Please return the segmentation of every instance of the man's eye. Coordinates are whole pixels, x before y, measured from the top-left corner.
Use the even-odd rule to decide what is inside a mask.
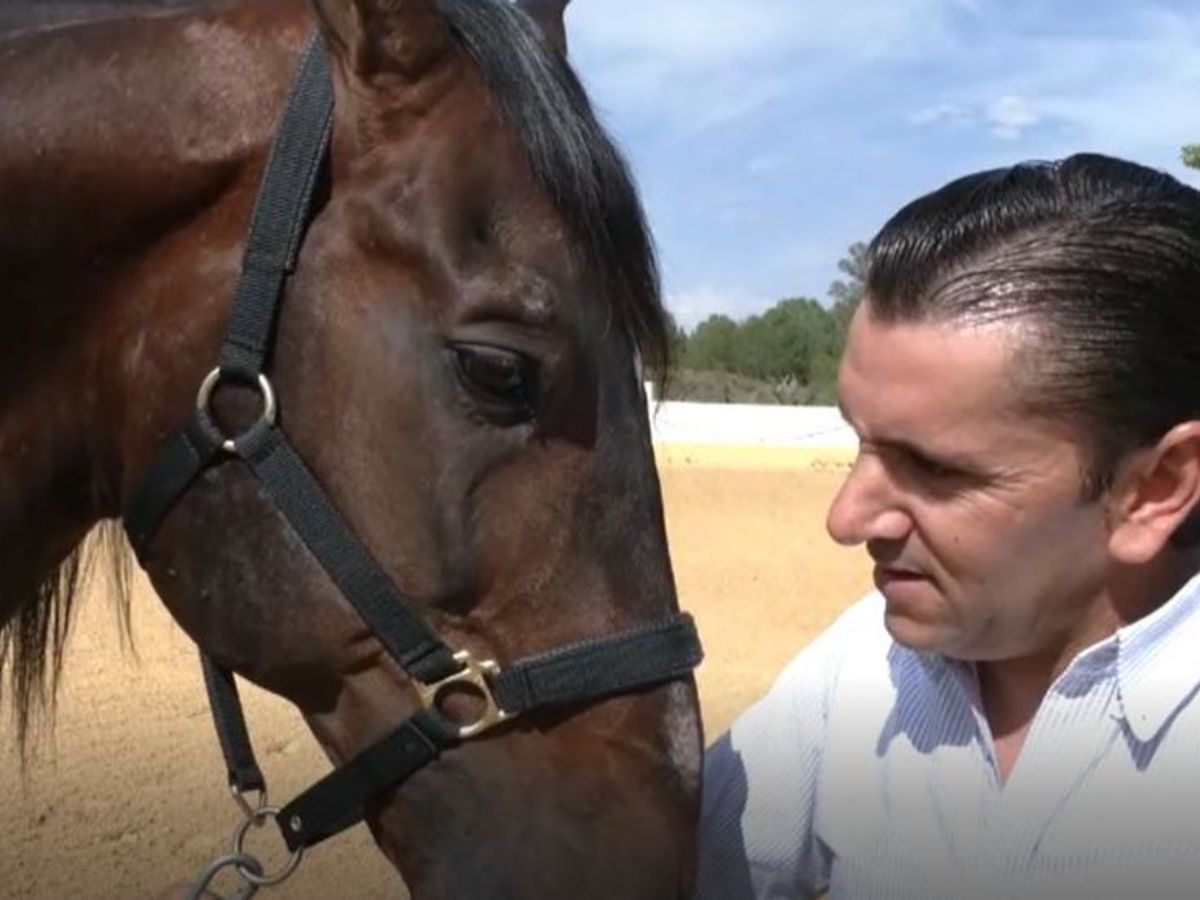
[[[958,470],[923,456],[915,454],[909,454],[909,459],[913,466],[926,475],[933,478],[950,478],[961,474]]]
[[[475,344],[457,344],[452,346],[460,380],[466,389],[485,406],[485,412],[500,412],[522,420],[532,419],[536,409],[537,383],[537,367],[533,360],[517,352],[489,345]]]

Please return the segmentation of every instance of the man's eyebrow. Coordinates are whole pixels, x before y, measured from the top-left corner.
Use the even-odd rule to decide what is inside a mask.
[[[925,460],[949,467],[969,467],[973,464],[970,459],[959,454],[947,453],[926,448],[905,439],[893,438],[873,438],[870,443],[886,449],[897,450],[916,458]],[[837,402],[838,410],[843,419],[858,431],[847,412],[840,397]]]

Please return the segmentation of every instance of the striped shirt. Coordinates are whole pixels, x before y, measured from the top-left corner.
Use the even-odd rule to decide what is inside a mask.
[[[835,900],[846,898],[1200,898],[1200,636],[1200,580],[1199,575],[1156,611],[1079,654],[1051,687],[1038,710],[1007,783],[1001,783],[972,665],[898,646],[883,628],[883,598],[876,592],[858,603],[792,661],[769,692],[710,749],[706,758],[698,899],[813,897],[827,890]]]

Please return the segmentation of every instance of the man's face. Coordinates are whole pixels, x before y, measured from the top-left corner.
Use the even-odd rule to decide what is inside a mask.
[[[1031,338],[1020,324],[882,324],[873,318],[865,301],[852,322],[839,376],[840,406],[862,441],[858,458],[828,513],[827,528],[841,544],[865,543],[875,563],[874,580],[886,599],[886,626],[898,643],[969,660],[1000,660],[1057,652],[1086,633],[1099,608],[1109,566],[1104,504],[1080,502],[1087,459],[1083,446],[1065,424],[1021,414],[1012,360],[1014,351]]]

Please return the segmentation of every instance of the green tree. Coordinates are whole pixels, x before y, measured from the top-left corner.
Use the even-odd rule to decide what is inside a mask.
[[[671,360],[676,364],[681,364],[685,359],[687,351],[688,337],[686,330],[680,325],[672,313],[668,310],[666,315],[669,349]]]
[[[828,293],[833,302],[830,311],[843,334],[847,331],[854,312],[865,293],[868,269],[867,244],[862,242],[855,242],[848,248],[846,256],[837,262],[837,266],[846,278],[836,280],[831,284]]]
[[[739,337],[739,369],[757,377],[775,380],[790,378],[805,384],[811,382],[816,360],[822,356],[838,352],[838,328],[830,313],[815,300],[808,298],[791,298],[778,303],[760,317],[748,321]]]
[[[840,353],[822,355],[814,361],[814,365],[809,384],[810,388],[809,403],[816,405],[836,405],[838,401],[837,379],[840,360]]]
[[[737,338],[738,325],[726,315],[714,314],[699,324],[688,338],[683,363],[689,368],[702,370],[735,371],[735,346]]]
[[[757,402],[808,403],[832,403],[836,397],[836,375],[845,331],[831,312],[814,299],[799,297],[782,300],[763,313],[737,323],[726,315],[712,315],[686,337],[679,363],[681,369],[726,374],[731,378],[754,379],[747,384],[726,383],[726,401],[753,395]]]
[[[1184,146],[1181,151],[1182,162],[1187,166],[1196,169],[1200,169],[1200,144],[1190,144]]]

